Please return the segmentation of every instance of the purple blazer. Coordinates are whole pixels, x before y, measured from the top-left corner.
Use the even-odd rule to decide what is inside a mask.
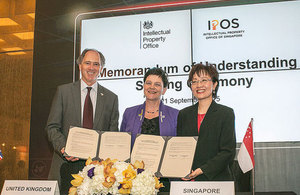
[[[121,124],[120,131],[125,132],[131,132],[131,140],[132,146],[138,133],[141,133],[141,126],[143,122],[145,113],[145,101],[144,104],[139,105],[131,107],[126,109],[123,115],[123,119]],[[160,102],[159,111],[159,123],[160,135],[163,136],[176,136],[177,122],[177,118],[179,111],[177,109],[164,105],[162,101]]]

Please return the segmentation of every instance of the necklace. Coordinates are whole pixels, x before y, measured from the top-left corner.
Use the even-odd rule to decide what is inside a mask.
[[[151,111],[146,111],[147,113],[154,114],[154,113],[160,111],[158,110],[154,111],[153,112]]]

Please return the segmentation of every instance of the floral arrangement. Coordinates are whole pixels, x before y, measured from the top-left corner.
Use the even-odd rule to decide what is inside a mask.
[[[69,189],[69,195],[105,195],[109,194],[118,195],[124,194],[139,195],[156,195],[161,187],[164,187],[162,183],[159,182],[158,178],[153,175],[150,171],[144,168],[144,162],[137,161],[133,164],[128,163],[115,160],[108,159],[101,161],[93,161],[89,158],[86,162],[86,166],[77,174],[72,174],[74,179],[70,182],[73,186]]]

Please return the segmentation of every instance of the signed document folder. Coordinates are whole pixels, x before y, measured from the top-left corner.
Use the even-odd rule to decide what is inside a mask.
[[[169,136],[161,136],[140,134],[136,138],[131,155],[131,163],[133,163],[137,160],[143,160],[146,168],[151,170],[156,176],[161,177],[166,177],[181,178],[187,176],[191,171],[194,156],[197,143],[197,137],[191,137]]]
[[[131,143],[131,137],[130,133],[126,132],[99,131],[77,127],[71,127],[69,132],[65,149],[65,156],[72,156],[77,157],[81,159],[87,159],[90,157],[95,160],[111,158],[112,159],[117,159],[121,161],[129,161],[130,157]]]

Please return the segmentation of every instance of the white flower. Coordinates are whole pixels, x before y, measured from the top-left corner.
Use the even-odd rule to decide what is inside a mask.
[[[148,170],[146,170],[136,176],[136,178],[132,181],[133,185],[132,189],[131,190],[131,195],[146,195],[144,194],[151,195],[156,195],[158,192],[159,191],[155,189],[155,180],[153,174]]]
[[[127,169],[129,165],[137,174],[137,172],[130,163],[116,161],[111,168],[115,168],[116,170],[114,173],[116,180],[110,188],[104,187],[103,182],[105,181],[104,172],[104,165],[95,164],[97,165],[90,164],[84,167],[85,168],[77,174],[84,178],[80,186],[77,187],[77,191],[78,195],[108,195],[106,194],[120,195],[119,190],[120,182],[123,182],[124,176],[123,171]],[[155,195],[159,192],[155,187],[155,181],[154,176],[148,169],[139,174],[132,180],[132,184],[131,195]],[[94,174],[91,179],[88,175],[90,169]]]
[[[118,162],[114,163],[113,168],[116,168],[117,170],[114,174],[118,183],[122,182],[124,178],[123,174],[122,173],[123,171],[127,169],[129,165],[131,166],[130,164],[125,162],[117,161]]]

